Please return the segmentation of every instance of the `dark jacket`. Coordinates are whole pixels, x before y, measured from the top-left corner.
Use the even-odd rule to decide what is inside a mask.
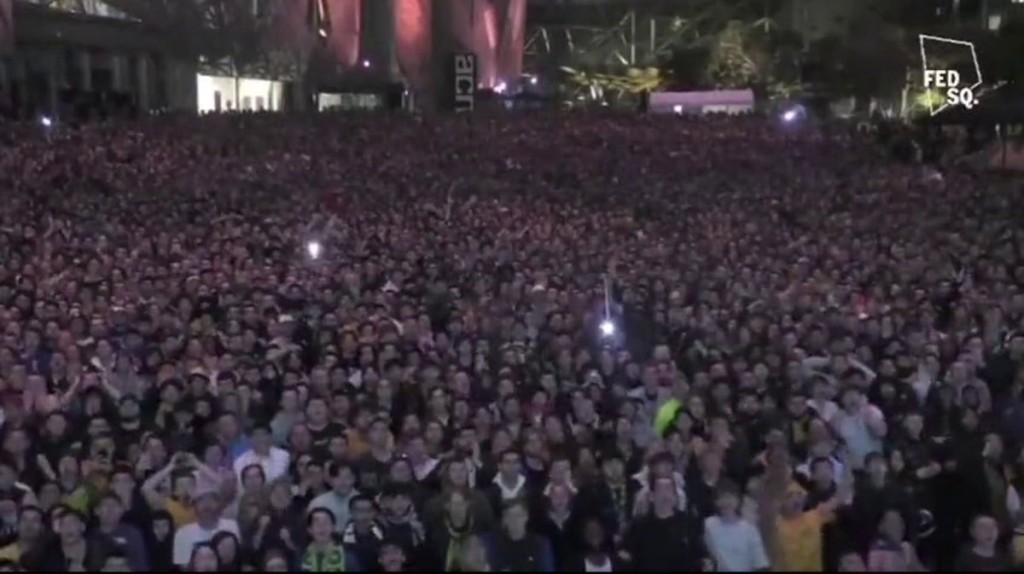
[[[519,540],[512,540],[505,532],[501,531],[486,537],[485,542],[487,550],[488,560],[492,570],[498,572],[510,571],[523,572],[556,572],[550,545],[547,540],[540,536],[527,532],[526,536]]]
[[[40,545],[38,549],[30,556],[22,559],[23,566],[26,571],[36,571],[65,572],[69,571],[69,565],[60,542],[56,536],[52,536]],[[86,555],[84,561],[84,567],[86,571],[92,572],[101,570],[107,553],[112,550],[104,541],[86,538]]]
[[[576,503],[588,516],[593,516],[600,519],[608,532],[613,533],[623,532],[632,514],[637,488],[634,481],[628,481],[622,488],[620,508],[616,510],[615,497],[611,487],[603,480],[586,487],[582,490]]]
[[[342,534],[342,543],[346,551],[353,556],[361,565],[376,565],[384,535],[383,528],[375,522],[368,531],[359,532],[351,521]]]
[[[564,570],[569,559],[581,549],[583,519],[574,509],[562,524],[557,523],[550,515],[546,513],[531,519],[530,530],[546,539],[550,546],[554,565],[559,570]]]
[[[678,511],[666,518],[659,518],[652,513],[637,519],[631,526],[627,534],[625,544],[631,556],[630,571],[649,572],[701,571],[702,561],[706,555],[699,530],[693,526],[693,521],[685,514]]]

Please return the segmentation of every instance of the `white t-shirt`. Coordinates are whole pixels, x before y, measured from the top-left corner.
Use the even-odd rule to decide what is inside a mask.
[[[760,533],[754,525],[741,518],[726,522],[717,516],[710,516],[704,521],[706,545],[711,556],[715,562],[717,572],[749,572],[768,568],[770,566]]]
[[[584,561],[585,572],[592,573],[604,573],[613,572],[612,562],[606,555],[603,564],[597,564],[591,563],[589,559],[585,558]]]
[[[183,568],[188,566],[194,546],[201,543],[208,542],[219,532],[229,532],[240,538],[238,523],[231,519],[221,518],[213,530],[204,530],[197,521],[184,525],[175,532],[173,543],[173,561],[175,565]]]

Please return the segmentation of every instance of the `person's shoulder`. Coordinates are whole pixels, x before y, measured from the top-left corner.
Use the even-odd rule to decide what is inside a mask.
[[[20,547],[17,542],[15,542],[7,545],[0,546],[0,560],[9,560],[13,562],[19,562],[22,557]]]
[[[228,518],[221,518],[218,523],[217,529],[221,531],[226,531],[234,533],[239,533],[239,525],[236,519]]]
[[[711,515],[706,517],[703,521],[703,523],[705,530],[712,530],[718,528],[722,525],[722,521],[719,517],[715,515]]]
[[[334,494],[332,491],[328,490],[312,498],[307,507],[311,509],[326,505],[326,503]]]

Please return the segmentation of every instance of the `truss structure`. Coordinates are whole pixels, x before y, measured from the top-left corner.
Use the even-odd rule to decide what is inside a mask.
[[[711,21],[722,18],[722,3],[714,0],[613,0],[558,4],[554,6],[530,6],[535,10],[528,20],[533,24],[528,28],[525,55],[535,69],[567,66],[598,71],[626,67],[632,68],[654,66],[674,47],[681,43],[698,42],[705,34]]]

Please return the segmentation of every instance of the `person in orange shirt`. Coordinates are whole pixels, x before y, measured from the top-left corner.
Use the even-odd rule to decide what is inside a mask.
[[[781,569],[799,572],[821,572],[824,568],[822,556],[823,542],[822,527],[833,519],[840,500],[838,495],[830,500],[810,510],[803,510],[806,497],[804,489],[794,482],[790,482],[775,522],[779,547],[779,556]]]
[[[792,479],[792,470],[789,465],[788,450],[783,433],[776,431],[769,435],[769,448],[765,458],[768,463],[765,494],[762,505],[762,528],[767,530],[765,538],[773,547],[771,552],[775,569],[802,572],[820,572],[824,570],[823,557],[823,538],[822,527],[834,519],[837,508],[852,501],[852,486],[854,482],[849,465],[844,464],[844,476],[834,498],[805,511],[807,492]],[[846,458],[840,453],[841,460]]]

